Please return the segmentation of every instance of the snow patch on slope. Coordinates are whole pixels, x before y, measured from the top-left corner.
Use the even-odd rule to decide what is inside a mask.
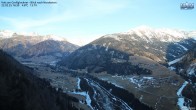
[[[148,79],[149,80],[153,79],[153,77],[143,77],[144,79]]]
[[[80,83],[81,79],[79,78],[77,78],[77,88],[80,89],[82,89],[80,87]]]
[[[172,66],[171,66],[167,68],[171,70],[173,70],[171,71],[176,70],[176,68]]]
[[[182,57],[169,62],[168,63],[169,66],[174,64],[180,61],[184,58],[184,56]]]
[[[86,96],[86,100],[88,107],[89,105],[92,110],[93,108],[91,105],[91,100],[89,95],[87,91]]]
[[[140,85],[138,80],[136,79],[135,79],[134,75],[133,77],[129,78],[130,82],[137,85],[139,88],[142,86]]]
[[[180,46],[181,47],[186,51],[189,50],[187,48],[178,43],[173,43]]]
[[[105,35],[104,38],[112,38],[118,41],[120,41],[121,40],[119,36],[111,34],[107,34],[109,35]]]
[[[117,84],[118,83],[110,82],[112,84],[116,86],[116,87],[123,88],[123,87]]]
[[[196,76],[196,63],[193,64],[192,63],[188,69],[187,69],[186,73],[190,76]]]
[[[109,45],[110,47],[111,42],[109,42],[105,49],[105,51],[108,51]]]
[[[177,92],[177,94],[179,98],[178,97],[178,102],[177,103],[181,110],[189,110],[187,106],[184,106],[184,101],[185,103],[184,98],[182,95],[182,92],[184,88],[185,88],[188,83],[186,80],[181,87]]]
[[[71,92],[72,94],[76,94],[84,96],[86,98],[86,102],[89,107],[93,110],[93,107],[91,105],[91,100],[89,95],[88,92]]]
[[[184,88],[188,83],[186,80],[181,87],[177,92],[178,97],[179,96],[182,96],[182,93],[181,95],[183,88],[184,90]]]

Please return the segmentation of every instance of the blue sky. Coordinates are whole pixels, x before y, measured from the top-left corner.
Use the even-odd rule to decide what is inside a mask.
[[[196,30],[196,9],[190,10],[180,10],[180,3],[190,2],[196,5],[196,1],[192,0],[128,0],[56,0],[58,4],[48,5],[40,5],[36,7],[22,7],[12,8],[0,7],[0,30],[12,30],[18,32],[36,32],[42,34],[53,34],[65,37],[73,43],[84,44],[97,38],[103,35],[112,33],[128,31],[132,28],[137,27],[142,25],[146,25],[155,28],[169,28],[189,30]],[[9,1],[9,0],[0,0],[1,1]],[[29,0],[22,0],[25,1],[31,1]],[[15,0],[10,0],[11,2]],[[42,0],[35,0],[40,1]]]

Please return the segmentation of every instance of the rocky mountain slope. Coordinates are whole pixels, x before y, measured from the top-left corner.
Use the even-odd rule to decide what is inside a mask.
[[[104,71],[105,66],[104,65],[110,66],[114,64],[121,63],[125,63],[129,61],[131,56],[137,56],[144,57],[150,60],[152,60],[161,64],[163,64],[167,65],[167,62],[175,59],[186,52],[193,47],[196,42],[192,36],[194,32],[190,32],[180,31],[168,29],[154,29],[147,27],[139,27],[126,32],[106,35],[80,48],[74,52],[62,61],[62,65],[66,65],[67,67],[74,68],[78,68],[83,69],[87,67],[96,69],[96,71],[98,67],[100,71]],[[97,67],[93,67],[91,66],[96,65]]]
[[[193,48],[186,52],[186,54],[182,55],[177,62],[174,63],[170,66],[173,66],[178,73],[183,76],[190,79],[194,85],[195,82],[196,84],[196,43],[194,47],[195,48]]]
[[[0,49],[2,49],[19,60],[20,61],[22,61],[28,59],[31,61],[35,62],[43,59],[42,57],[46,58],[47,59],[51,59],[51,61],[56,60],[58,60],[64,56],[70,54],[70,53],[78,48],[78,46],[68,42],[65,38],[63,38],[53,35],[41,35],[34,33],[15,33],[11,31],[0,31]]]
[[[64,55],[69,54],[74,50],[78,48],[79,47],[66,41],[60,41],[50,40],[46,40],[44,41],[43,41],[34,45],[28,49],[23,53],[22,57],[31,57],[38,56],[51,55],[59,57],[66,56]]]

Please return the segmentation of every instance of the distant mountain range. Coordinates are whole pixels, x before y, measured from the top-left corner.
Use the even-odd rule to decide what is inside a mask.
[[[59,57],[63,57],[65,55],[69,54],[74,51],[74,50],[78,48],[79,47],[66,41],[60,41],[50,40],[46,40],[41,42],[40,42],[27,49],[23,54],[22,57],[30,57],[39,56],[50,55]]]
[[[44,56],[51,56],[55,58],[60,58],[71,53],[72,51],[76,50],[79,46],[76,45],[69,42],[64,38],[53,35],[40,35],[33,33],[28,34],[26,33],[16,33],[9,31],[0,31],[0,49],[1,49],[12,55],[16,57],[26,58],[30,58]]]

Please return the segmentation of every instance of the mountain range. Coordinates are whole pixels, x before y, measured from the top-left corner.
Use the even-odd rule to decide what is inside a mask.
[[[15,58],[20,62],[28,66],[39,73],[39,76],[49,80],[51,85],[52,85],[56,88],[61,88],[63,92],[75,97],[79,100],[79,104],[86,105],[88,109],[131,109],[129,108],[139,109],[138,105],[142,105],[141,109],[152,109],[165,110],[182,109],[182,107],[196,107],[196,82],[196,66],[195,62],[196,52],[196,31],[187,31],[172,29],[156,29],[145,26],[141,26],[128,31],[104,35],[97,39],[81,47],[78,46],[69,42],[65,39],[52,35],[40,35],[36,33],[17,33],[9,31],[0,31],[0,48]],[[66,82],[73,82],[73,85],[64,87],[67,83]],[[52,67],[47,65],[39,65],[44,63],[51,64],[52,62]],[[78,97],[78,95],[82,96],[86,98],[86,102],[83,103],[84,98]],[[63,80],[62,82],[58,72],[62,75]],[[67,89],[75,87],[74,84],[78,86],[74,89]],[[132,99],[125,97],[128,94]],[[122,92],[127,94],[120,95],[121,91]],[[53,76],[56,76],[52,79],[49,79]],[[67,77],[70,73],[71,77]]]
[[[83,69],[89,66],[95,65],[99,68],[102,68],[104,64],[109,63],[106,65],[108,65],[112,64],[108,62],[121,62],[121,63],[125,62],[125,63],[132,60],[132,56],[137,56],[141,58],[141,59],[145,58],[149,60],[152,60],[161,64],[166,65],[167,65],[167,62],[174,60],[186,53],[189,49],[192,49],[195,45],[196,41],[194,40],[196,35],[192,32],[180,31],[169,29],[154,29],[147,27],[142,26],[131,30],[127,32],[111,34],[100,37],[102,38],[97,39],[73,52],[68,56],[64,58],[64,61],[62,61],[62,64],[67,66],[71,68],[79,68]]]
[[[34,33],[30,34],[22,33],[15,33],[11,31],[0,31],[0,48],[16,58],[16,57],[19,59],[24,59],[38,57],[38,58],[42,56],[48,57],[49,55],[50,59],[52,57],[57,60],[60,58],[69,54],[73,51],[77,49],[79,46],[76,45],[69,42],[64,38],[53,35],[39,35]],[[41,58],[40,59],[41,61]]]

